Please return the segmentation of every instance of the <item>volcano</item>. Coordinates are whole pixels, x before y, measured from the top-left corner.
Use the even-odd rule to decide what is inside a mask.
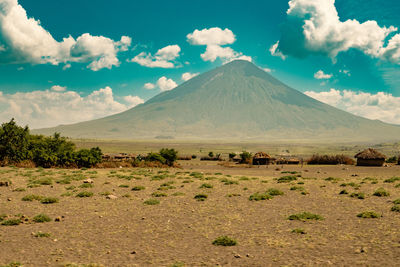
[[[59,132],[63,135],[75,138],[122,139],[139,139],[170,138],[181,139],[246,140],[258,140],[262,141],[281,140],[321,140],[350,141],[388,141],[397,140],[400,135],[400,126],[385,123],[356,116],[318,101],[286,85],[269,74],[248,61],[236,60],[195,77],[172,90],[161,93],[144,103],[124,112],[103,118],[70,125],[62,125],[52,128],[38,130],[34,132],[45,134]]]

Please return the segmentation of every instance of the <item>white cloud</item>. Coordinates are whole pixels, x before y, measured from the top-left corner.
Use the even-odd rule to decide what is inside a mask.
[[[187,81],[200,74],[198,73],[193,73],[187,72],[182,74],[181,78],[183,81]]]
[[[39,21],[32,18],[28,18],[26,11],[16,0],[0,0],[0,42],[3,49],[0,49],[0,63],[14,63],[49,64],[57,65],[61,63],[70,64],[67,62],[89,62],[88,68],[96,71],[103,68],[110,68],[113,66],[118,66],[120,63],[117,57],[117,53],[121,51],[126,51],[131,44],[131,38],[123,35],[120,41],[114,41],[106,37],[100,36],[93,36],[87,33],[80,36],[75,40],[72,36],[65,37],[61,42],[56,41],[49,32],[41,26]]]
[[[347,76],[351,76],[351,74],[350,70],[345,69],[341,69],[340,71],[339,69],[339,72]]]
[[[328,56],[335,60],[338,53],[346,51],[352,48],[357,49],[370,56],[385,59],[400,64],[400,35],[396,34],[389,41],[387,37],[398,29],[394,27],[380,27],[377,22],[372,20],[361,23],[353,18],[345,21],[341,21],[335,6],[335,0],[290,0],[287,12],[287,18],[281,29],[281,38],[270,50],[271,54],[288,56],[289,55],[301,58],[312,54],[316,54]],[[384,45],[388,41],[386,48]]]
[[[268,68],[262,68],[265,72],[270,73],[272,72],[272,69]]]
[[[155,88],[155,85],[152,83],[145,83],[144,86],[144,88],[150,90]]]
[[[344,90],[342,91],[334,89],[330,89],[330,91],[322,92],[307,91],[305,94],[320,101],[359,116],[365,117],[371,119],[377,119],[389,123],[400,124],[400,97],[395,97],[391,94],[380,92],[374,94],[362,92],[356,92],[348,90]]]
[[[214,28],[199,30],[196,29],[193,33],[189,33],[187,36],[187,41],[193,45],[206,45],[206,51],[200,57],[205,61],[209,61],[214,62],[217,58],[221,59],[223,63],[226,63],[236,59],[240,59],[245,60],[252,61],[251,57],[243,55],[243,53],[234,51],[231,47],[221,47],[224,45],[233,44],[236,40],[235,36],[231,30],[227,28],[223,30],[215,26]]]
[[[332,78],[333,75],[331,74],[326,74],[321,70],[317,71],[314,75],[314,78],[317,79],[321,80],[322,79],[328,79]]]
[[[129,105],[130,109],[131,108],[140,104],[143,104],[144,102],[144,100],[138,96],[137,96],[127,95],[129,96],[125,96],[124,99]]]
[[[170,45],[163,48],[159,49],[155,55],[149,54],[151,53],[142,52],[129,61],[134,62],[135,62],[143,66],[149,67],[152,68],[173,68],[177,66],[174,61],[178,58],[180,53],[181,49],[178,45]]]
[[[58,86],[60,85],[55,85],[51,87],[51,90],[54,91],[58,92],[62,92],[66,91],[66,88],[68,87]]]
[[[279,43],[279,41],[276,42],[276,43],[271,46],[269,50],[272,56],[276,56],[281,58],[283,60],[287,59],[286,58],[286,56],[281,53],[278,49]]]
[[[115,100],[111,87],[106,87],[95,91],[86,96],[82,96],[76,92],[72,91],[55,91],[51,90],[27,92],[27,93],[20,92],[13,94],[3,94],[0,90],[0,121],[4,122],[9,120],[14,117],[20,125],[28,124],[32,128],[52,127],[61,124],[66,124],[95,119],[103,117],[124,111],[133,106],[142,102],[142,100],[133,96],[128,96],[123,99],[128,103],[128,106]]]
[[[176,86],[177,88],[177,83],[173,80],[168,78],[164,76],[160,78],[159,78],[157,82],[157,86],[159,87],[161,91],[168,91],[174,89]]]

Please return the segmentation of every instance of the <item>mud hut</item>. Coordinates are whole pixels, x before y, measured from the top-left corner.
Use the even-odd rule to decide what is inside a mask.
[[[383,154],[374,149],[370,148],[369,148],[355,155],[355,157],[357,160],[357,166],[382,166],[385,162],[386,156]]]
[[[255,165],[269,165],[271,162],[271,156],[264,152],[257,152],[253,157],[252,164]]]

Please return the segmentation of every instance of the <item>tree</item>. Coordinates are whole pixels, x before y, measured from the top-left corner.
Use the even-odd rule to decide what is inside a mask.
[[[3,123],[0,128],[0,161],[19,162],[25,160],[29,158],[28,148],[29,144],[29,129],[27,126],[23,127],[16,125],[14,118],[7,123]]]
[[[250,152],[244,151],[240,154],[241,159],[240,163],[245,163],[249,164],[251,162],[252,154]]]
[[[212,158],[214,157],[214,153],[212,151],[208,153],[208,155],[211,159]]]
[[[102,153],[100,148],[98,147],[94,147],[96,148],[86,149],[82,149],[76,152],[75,153],[75,163],[76,163],[78,167],[84,167],[89,168],[95,166],[96,164],[101,162],[102,158]]]
[[[232,153],[234,152],[230,153],[229,154],[229,159],[232,160],[236,155],[236,153]]]
[[[166,164],[170,166],[172,166],[177,159],[178,155],[177,157],[178,152],[177,151],[173,149],[164,148],[160,150],[159,154],[166,160]]]

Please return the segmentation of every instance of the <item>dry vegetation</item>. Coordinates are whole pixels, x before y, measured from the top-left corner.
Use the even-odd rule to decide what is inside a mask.
[[[133,168],[68,170],[58,169],[0,168],[0,180],[5,181],[0,188],[0,266],[238,266],[325,265],[396,266],[400,259],[400,166],[375,168],[348,166],[277,166],[231,168],[222,166],[215,162],[206,162],[197,160],[181,161],[182,168]]]

